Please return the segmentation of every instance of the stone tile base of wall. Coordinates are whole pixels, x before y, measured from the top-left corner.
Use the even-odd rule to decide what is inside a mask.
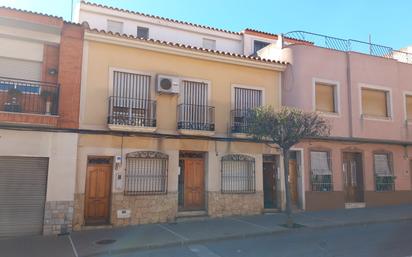
[[[71,231],[72,227],[74,208],[74,201],[48,201],[45,205],[45,209],[43,231],[43,235],[52,235],[63,234]]]
[[[112,194],[110,210],[111,210],[111,225],[116,226],[123,226],[141,224],[170,222],[175,220],[177,212],[177,193],[169,193],[165,195],[152,195],[130,196],[126,196],[122,193],[115,193]],[[84,194],[76,194],[75,197],[74,209],[73,230],[80,230],[84,224]],[[130,218],[117,218],[117,210],[122,210],[120,209],[130,210],[131,214]]]
[[[126,196],[122,193],[117,193],[112,195],[111,217],[111,221],[114,226],[122,226],[139,224],[173,222],[174,221],[177,213],[177,193],[169,193],[165,195],[152,195],[130,196]],[[125,219],[117,218],[117,210],[121,209],[126,209],[131,210],[131,217]]]
[[[253,194],[223,194],[219,192],[208,192],[208,212],[209,216],[214,217],[220,217],[238,215],[252,215],[261,214],[263,211],[263,192],[257,192]]]

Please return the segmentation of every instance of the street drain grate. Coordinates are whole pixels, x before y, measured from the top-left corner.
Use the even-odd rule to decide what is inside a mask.
[[[116,240],[112,239],[104,239],[102,240],[96,241],[95,244],[100,245],[105,245],[112,244],[116,242]]]

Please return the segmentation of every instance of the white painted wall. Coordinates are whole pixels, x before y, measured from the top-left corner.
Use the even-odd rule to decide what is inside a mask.
[[[87,21],[91,29],[107,30],[107,20],[118,21],[123,22],[123,33],[126,34],[136,36],[137,32],[137,26],[145,27],[149,27],[149,38],[165,41],[180,43],[199,47],[203,47],[203,38],[216,40],[216,50],[231,52],[241,54],[243,54],[243,35],[240,35],[187,25],[144,16],[140,15],[117,11],[99,7],[82,4],[80,4],[78,12],[79,12],[76,22],[82,22]]]
[[[75,180],[76,172],[77,150],[78,135],[74,133],[60,133],[50,132],[28,131],[0,130],[0,156],[42,157],[49,158],[47,189],[46,201],[74,201]]]

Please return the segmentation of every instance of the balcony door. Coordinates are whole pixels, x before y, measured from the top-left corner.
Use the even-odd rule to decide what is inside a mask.
[[[211,130],[209,127],[211,123],[211,119],[210,110],[208,105],[209,101],[208,83],[202,82],[198,82],[186,80],[182,80],[181,92],[180,97],[180,103],[178,113],[179,113],[178,128],[180,129],[203,130]]]
[[[117,71],[113,71],[113,86],[111,99],[111,105],[109,117],[113,124],[119,125],[140,126],[150,126],[152,114],[155,110],[152,107],[150,99],[151,95],[151,76],[139,74]]]
[[[233,108],[231,117],[232,121],[232,132],[239,133],[245,133],[247,129],[248,123],[246,118],[249,112],[254,108],[262,106],[263,96],[262,90],[256,89],[247,88],[239,87],[234,87]]]

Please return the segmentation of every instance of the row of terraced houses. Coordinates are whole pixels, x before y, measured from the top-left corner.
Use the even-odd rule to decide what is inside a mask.
[[[293,148],[289,165],[292,203],[295,209],[318,210],[367,207],[412,203],[412,53],[412,49],[396,50],[385,46],[297,31],[284,34],[274,34],[248,29],[236,32],[85,2],[80,2],[73,23],[57,17],[4,7],[0,10],[0,237],[39,234],[57,234],[84,229],[150,223],[172,222],[182,217],[209,216],[249,215],[282,210],[285,204],[282,157],[280,151],[253,140],[248,136],[247,114],[254,107],[269,105],[277,111],[283,106],[297,107],[307,111],[316,111],[331,122],[332,130],[330,137],[304,140]]]

